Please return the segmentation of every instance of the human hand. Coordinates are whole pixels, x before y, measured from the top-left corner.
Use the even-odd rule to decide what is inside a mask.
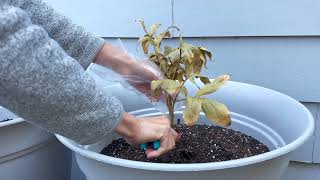
[[[142,93],[150,97],[151,90],[150,84],[152,80],[163,79],[164,77],[162,73],[156,65],[152,61],[146,60],[139,60],[131,56],[126,52],[120,48],[118,48],[108,44],[105,44],[99,52],[95,58],[94,63],[110,68],[117,73],[121,75],[123,79],[125,79],[128,83],[134,87]]]
[[[177,141],[179,137],[178,133],[173,130],[170,126],[170,123],[166,116],[150,117],[146,117],[142,118],[136,117],[127,113],[124,113],[123,117],[118,126],[113,130],[124,138],[130,145],[137,146],[144,143],[160,140],[161,144],[160,148],[156,150],[150,148],[146,150],[146,154],[148,158],[156,158],[174,148]]]

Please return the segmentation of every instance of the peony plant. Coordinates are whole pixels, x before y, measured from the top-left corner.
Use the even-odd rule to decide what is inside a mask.
[[[151,95],[155,97],[163,96],[165,99],[169,114],[170,123],[173,128],[174,123],[174,108],[178,100],[179,101],[184,101],[186,107],[184,110],[183,115],[184,123],[189,126],[195,125],[198,120],[201,111],[203,111],[207,118],[222,126],[228,126],[231,124],[231,120],[228,109],[224,104],[211,99],[205,98],[204,96],[215,92],[227,82],[231,78],[227,75],[222,75],[212,80],[205,76],[201,75],[202,68],[206,68],[207,62],[212,59],[212,53],[204,47],[200,47],[184,42],[181,33],[179,38],[180,42],[178,47],[162,46],[162,41],[166,38],[171,38],[170,28],[177,29],[180,33],[180,29],[173,25],[163,32],[157,33],[160,24],[154,24],[148,30],[143,20],[137,19],[136,21],[140,23],[145,33],[138,41],[141,45],[144,54],[148,56],[148,59],[152,61],[157,65],[164,75],[165,79],[151,81]],[[198,89],[195,96],[189,96],[185,83],[188,81],[192,82]],[[199,79],[204,84],[201,88],[194,79]],[[183,99],[178,99],[180,93],[183,95]]]

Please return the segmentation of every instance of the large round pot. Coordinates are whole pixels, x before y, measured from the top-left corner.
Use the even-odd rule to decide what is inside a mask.
[[[66,180],[70,178],[70,154],[66,148],[56,139],[54,135],[47,132],[29,123],[18,117],[6,109],[0,106],[0,119],[5,119],[9,118],[13,120],[4,122],[0,122],[0,180],[42,180],[44,179],[49,180]]]
[[[285,95],[275,91],[261,87],[237,82],[229,82],[228,84],[211,97],[226,104],[230,109],[233,122],[231,128],[245,133],[252,136],[261,141],[270,147],[271,151],[263,154],[242,159],[212,163],[186,164],[166,164],[139,162],[115,158],[98,154],[114,138],[118,136],[112,135],[107,139],[92,145],[84,146],[78,145],[73,141],[58,135],[58,139],[69,148],[75,152],[77,161],[81,170],[84,172],[88,180],[101,180],[105,179],[136,180],[175,180],[179,179],[190,180],[196,179],[207,180],[246,180],[250,179],[255,180],[279,180],[289,163],[289,153],[301,146],[313,134],[314,128],[314,121],[310,112],[301,104],[295,100]],[[153,116],[162,114],[151,108],[147,108],[131,112],[138,116]],[[117,86],[113,86],[119,94],[120,92],[126,96],[130,93]],[[209,123],[202,114],[199,123]],[[176,117],[181,116],[182,111],[176,111]],[[192,89],[188,91],[194,93],[196,89]],[[138,105],[140,101],[135,101]]]

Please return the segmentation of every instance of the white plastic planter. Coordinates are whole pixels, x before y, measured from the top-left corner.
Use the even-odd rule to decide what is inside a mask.
[[[287,168],[289,161],[288,157],[290,153],[299,147],[313,134],[314,128],[314,121],[312,116],[308,110],[301,104],[295,100],[283,94],[269,89],[247,84],[235,82],[229,82],[228,84],[211,97],[226,104],[232,112],[231,116],[233,121],[231,128],[238,130],[254,137],[263,142],[271,148],[270,152],[259,155],[241,159],[222,162],[193,164],[163,164],[139,162],[115,158],[98,154],[115,136],[111,136],[107,139],[93,145],[85,146],[81,146],[70,140],[58,135],[57,136],[60,141],[75,152],[77,161],[81,170],[84,172],[88,180],[102,180],[106,179],[135,180],[179,180],[177,179],[192,180],[196,179],[203,180],[278,180]],[[120,86],[116,85],[109,88],[116,89],[116,96],[122,99],[121,94],[132,97],[133,101],[137,106],[148,105],[139,101],[129,92],[122,90]],[[131,113],[140,116],[153,116],[162,114],[151,108],[136,111]],[[202,116],[199,123],[210,123]],[[181,116],[182,112],[176,111],[177,117]],[[129,101],[127,97],[124,102]],[[191,92],[196,90],[192,88]]]
[[[18,118],[13,114],[11,112],[0,106],[0,119],[5,119],[10,118],[14,120],[4,122],[0,122],[0,179],[3,180],[67,180],[70,178],[70,154],[56,138],[51,134],[34,126],[20,118]]]

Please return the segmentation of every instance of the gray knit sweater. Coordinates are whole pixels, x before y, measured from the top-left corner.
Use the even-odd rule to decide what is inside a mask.
[[[72,24],[70,20],[58,13],[45,3],[39,0],[0,0],[0,105],[5,107],[11,110],[28,121],[44,128],[54,133],[57,133],[72,139],[82,144],[88,144],[93,143],[107,136],[121,118],[123,111],[122,105],[116,98],[106,96],[96,84],[94,80],[85,71],[104,43],[103,39],[95,37],[79,26]]]

